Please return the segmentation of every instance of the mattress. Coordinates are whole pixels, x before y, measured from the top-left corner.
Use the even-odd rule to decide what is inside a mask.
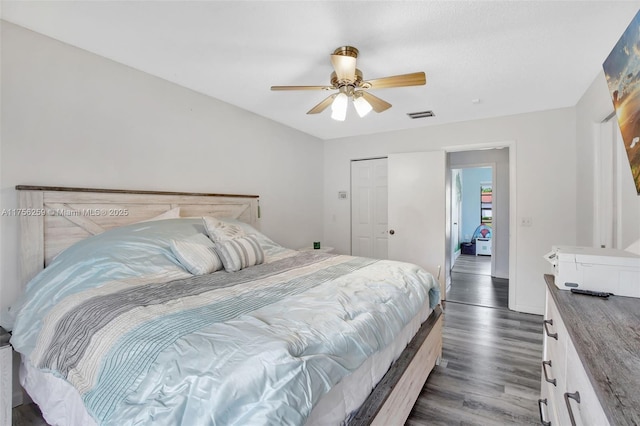
[[[403,263],[320,253],[301,253],[283,248],[253,229],[247,229],[263,252],[260,264],[247,264],[232,272],[219,271],[196,276],[187,273],[170,249],[175,238],[188,238],[201,232],[201,221],[180,219],[133,225],[99,234],[68,249],[28,285],[25,297],[15,309],[17,313],[12,343],[23,359],[22,382],[49,422],[56,424],[95,424],[108,425],[143,424],[337,424],[360,405],[439,300],[437,280],[417,266]]]

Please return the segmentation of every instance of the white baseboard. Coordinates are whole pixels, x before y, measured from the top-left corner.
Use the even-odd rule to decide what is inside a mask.
[[[544,315],[544,307],[527,305],[518,304],[517,303],[513,309],[514,310],[518,312],[540,315]]]

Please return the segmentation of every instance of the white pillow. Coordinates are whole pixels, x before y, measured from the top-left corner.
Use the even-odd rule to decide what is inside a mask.
[[[214,243],[204,234],[199,233],[182,240],[172,240],[170,244],[170,248],[183,267],[191,273],[195,275],[202,275],[211,273],[216,271],[222,269],[223,265],[214,248]]]
[[[214,217],[208,216],[202,218],[203,219],[205,230],[210,239],[215,242],[220,242],[235,238],[243,237],[247,235],[245,232],[240,226],[222,221]]]
[[[180,207],[175,207],[152,218],[148,219],[139,222],[137,223],[142,223],[152,221],[168,219],[180,218]]]
[[[254,234],[247,236],[226,240],[215,244],[215,250],[223,264],[225,271],[230,272],[236,272],[245,268],[263,263],[265,258],[263,250]]]

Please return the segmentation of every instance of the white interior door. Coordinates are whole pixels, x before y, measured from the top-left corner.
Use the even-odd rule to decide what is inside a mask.
[[[450,244],[451,250],[451,264],[455,263],[456,255],[461,250],[460,243],[460,230],[462,214],[462,194],[461,173],[461,169],[452,169],[451,174],[451,238]]]
[[[445,180],[446,160],[445,151],[426,152],[392,154],[388,156],[388,207],[389,230],[388,253],[390,259],[415,263],[434,275],[440,281],[441,297],[445,300],[445,225]]]
[[[351,162],[351,202],[352,210],[351,214],[352,222],[352,255],[381,259],[387,259],[388,219],[387,158],[353,161]]]

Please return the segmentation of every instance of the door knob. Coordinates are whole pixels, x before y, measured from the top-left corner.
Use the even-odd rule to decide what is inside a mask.
[[[389,234],[392,235],[396,234],[395,233],[395,232],[392,228],[390,231],[389,229]]]

